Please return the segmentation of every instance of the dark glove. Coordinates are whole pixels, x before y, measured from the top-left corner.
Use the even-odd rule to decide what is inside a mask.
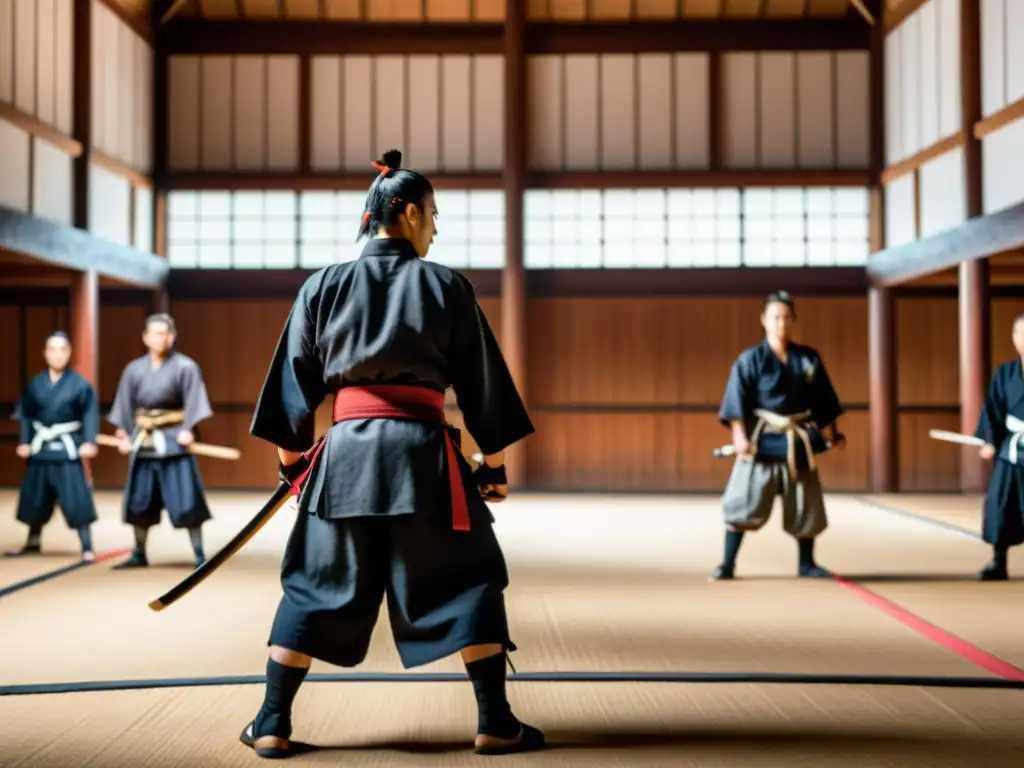
[[[472,477],[477,486],[481,488],[488,485],[507,485],[507,476],[505,466],[493,467],[486,465],[480,456],[478,468],[472,472]],[[502,499],[506,498],[506,494],[500,493],[491,488],[487,493],[482,494],[485,499]]]
[[[471,475],[478,486],[489,485],[502,485],[508,483],[505,465],[497,467],[492,467],[482,463]]]
[[[279,464],[279,481],[286,483],[292,487],[296,481],[309,467],[309,461],[305,455],[296,462],[289,465]]]

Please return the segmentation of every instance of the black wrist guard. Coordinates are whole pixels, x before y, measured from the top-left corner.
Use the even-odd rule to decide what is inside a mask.
[[[279,464],[279,481],[287,483],[289,485],[293,485],[298,478],[309,468],[309,460],[304,456],[298,461],[289,465]]]
[[[489,485],[502,485],[508,482],[506,473],[505,464],[498,467],[492,467],[482,463],[473,473],[473,478],[478,486]]]

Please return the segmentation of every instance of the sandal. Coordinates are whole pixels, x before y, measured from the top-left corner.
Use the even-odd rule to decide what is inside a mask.
[[[520,734],[514,741],[503,744],[496,744],[487,746],[475,747],[474,751],[476,755],[493,756],[511,754],[541,750],[547,745],[543,733],[538,729],[525,724],[520,724]]]
[[[245,728],[239,737],[242,744],[253,749],[258,757],[265,759],[285,759],[298,754],[309,751],[308,745],[303,744],[283,739],[288,746],[282,747],[260,747],[255,744],[256,738],[253,734],[255,721],[253,719]]]

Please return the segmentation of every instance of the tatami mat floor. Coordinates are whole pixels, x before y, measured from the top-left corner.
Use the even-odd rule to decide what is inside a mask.
[[[728,672],[1005,677],[1024,664],[1024,580],[993,584],[971,581],[990,553],[972,536],[885,509],[900,506],[925,517],[914,497],[829,497],[831,526],[818,545],[818,560],[848,581],[797,581],[795,543],[780,531],[778,518],[743,544],[735,582],[707,583],[722,552],[718,498],[521,494],[493,509],[513,579],[507,595],[518,672]],[[515,765],[772,766],[1020,766],[1024,701],[1020,691],[797,685],[521,682],[509,685],[518,712],[547,731],[560,748],[546,754],[512,759]],[[57,517],[44,536],[45,558],[0,560],[0,686],[81,681],[259,675],[264,671],[266,635],[278,600],[280,553],[295,513],[287,509],[268,525],[237,557],[181,602],[156,615],[145,606],[189,571],[188,537],[165,524],[152,535],[149,571],[112,572],[111,561],[80,568],[5,595],[3,588],[76,562],[77,539]],[[123,766],[249,766],[257,760],[235,740],[261,699],[261,685],[0,697],[0,766],[116,765]],[[340,683],[312,683],[302,690],[296,710],[296,738],[339,748],[296,758],[296,764],[455,765],[485,762],[466,751],[476,723],[471,692],[465,683]],[[216,519],[205,528],[209,553],[224,543],[263,503],[259,494],[214,493],[210,496]],[[131,531],[120,523],[117,494],[99,493],[102,520],[93,531],[99,551],[130,547]],[[388,636],[385,612],[362,671],[403,672]],[[10,513],[0,521],[0,548],[13,549],[25,535]],[[963,498],[927,496],[930,508],[968,508]],[[457,658],[415,672],[460,672]],[[0,491],[0,508],[14,509],[14,493]],[[1024,559],[1014,550],[1011,571],[1024,573]],[[313,672],[344,671],[315,663]],[[983,651],[1002,665],[977,661]]]

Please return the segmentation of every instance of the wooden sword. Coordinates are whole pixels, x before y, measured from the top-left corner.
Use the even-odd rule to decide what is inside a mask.
[[[971,446],[981,447],[985,445],[985,441],[983,439],[970,435],[943,430],[931,429],[928,436],[937,440]]]
[[[241,454],[239,450],[228,447],[194,442],[185,448],[187,451],[196,455],[228,460],[235,460],[239,459]],[[121,448],[122,442],[114,436],[103,434],[98,434],[96,440],[96,444],[102,446],[106,447]]]

